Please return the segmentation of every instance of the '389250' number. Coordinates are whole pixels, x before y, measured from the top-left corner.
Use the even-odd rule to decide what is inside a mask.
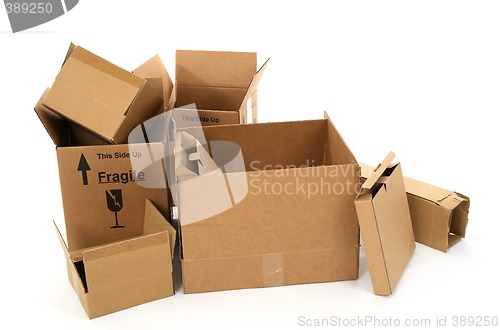
[[[53,10],[53,7],[51,3],[42,3],[44,2],[36,3],[24,3],[15,2],[11,3],[5,3],[6,11],[7,9],[7,14],[13,14],[11,13],[17,14],[21,13],[26,14],[42,14],[46,13],[50,14]]]

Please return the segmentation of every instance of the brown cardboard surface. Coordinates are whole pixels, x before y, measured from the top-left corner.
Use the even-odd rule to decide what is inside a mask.
[[[142,78],[118,67],[81,47],[71,47],[67,57],[50,90],[42,101],[44,106],[70,121],[83,127],[103,139],[113,143],[125,143],[129,130],[156,114],[163,101],[161,96],[157,94],[153,86]]]
[[[218,124],[225,122],[229,124],[246,123],[247,119],[247,101],[252,98],[252,122],[257,122],[257,87],[267,66],[268,61],[257,71],[257,53],[238,52],[197,51],[186,50],[176,50],[176,66],[175,107],[179,108],[194,103],[198,109],[205,111],[209,110],[217,117],[224,117]],[[229,116],[222,114],[226,112],[235,112],[235,116]],[[213,123],[202,121],[203,126],[213,125]]]
[[[143,235],[90,248],[79,251],[73,251],[68,248],[56,226],[58,235],[65,253],[68,271],[68,277],[89,317],[93,318],[154,300],[174,295],[172,272],[172,262],[171,258],[175,242],[175,231],[161,215],[151,202],[146,200],[143,218],[144,222]]]
[[[149,167],[138,171],[132,169],[130,157],[141,157],[150,158],[149,154],[160,154],[164,152],[164,146],[160,143],[134,145],[134,152],[130,154],[128,145],[117,145],[74,147],[57,148],[57,155],[67,234],[70,250],[80,249],[142,234],[142,216],[145,200],[150,199],[166,217],[169,213],[167,189],[147,189],[136,182],[161,179],[165,180],[161,162],[154,163]]]
[[[169,217],[168,196],[166,177],[161,160],[164,156],[164,147],[163,143],[135,144],[132,148],[128,145],[96,145],[106,143],[81,127],[65,120],[42,105],[39,100],[35,110],[57,147],[56,152],[58,161],[61,190],[66,226],[66,232],[71,250],[76,250],[142,234],[142,216],[145,200],[149,199],[157,206],[164,216]],[[163,188],[152,189],[149,182],[164,182]],[[80,145],[87,143],[92,145]]]
[[[163,96],[165,109],[171,109],[173,105],[174,98],[172,98],[173,89],[174,85],[159,55],[155,55],[150,59],[140,66],[131,72],[145,79],[157,78],[161,78],[161,88]]]
[[[203,127],[207,141],[226,141],[239,145],[244,161],[245,172],[234,171],[225,167],[224,173],[219,169],[179,183],[179,190],[183,279],[184,289],[186,293],[356,279],[358,275],[359,247],[359,230],[353,203],[359,183],[359,168],[355,159],[329,119],[309,121]],[[332,152],[327,160],[325,151],[330,143],[329,150],[337,150],[340,155],[350,154],[349,162],[344,163]],[[264,193],[265,185],[269,187],[289,187],[291,193]],[[302,189],[307,185],[319,187],[323,186],[324,192],[307,196],[308,191]],[[346,187],[351,184],[352,191],[326,191],[327,187]]]
[[[405,186],[412,222],[415,239],[418,242],[444,252],[450,247],[465,237],[466,229],[468,222],[468,215],[470,204],[469,198],[465,195],[438,187],[410,178],[404,177]],[[366,164],[362,164],[362,177],[366,177],[373,167]]]
[[[374,292],[379,295],[389,295],[393,293],[398,282],[415,249],[415,242],[408,204],[406,197],[402,173],[400,164],[390,165],[391,160],[395,157],[392,151],[376,169],[372,171],[363,185],[364,191],[355,201],[356,208]]]

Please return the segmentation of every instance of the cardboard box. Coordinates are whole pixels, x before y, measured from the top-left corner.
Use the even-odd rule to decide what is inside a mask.
[[[462,194],[444,189],[419,181],[404,176],[405,187],[412,221],[415,240],[420,243],[441,251],[446,252],[453,245],[465,237],[466,229],[468,222],[468,216],[470,204],[470,199],[466,196]],[[373,167],[366,164],[362,164],[362,177],[366,178],[367,174]]]
[[[50,90],[42,101],[44,106],[66,119],[97,135],[100,139],[114,143],[124,143],[130,131],[136,126],[155,115],[162,106],[163,99],[148,81],[117,66],[80,47],[71,44],[63,65]]]
[[[146,143],[134,145],[134,150],[130,151],[130,145],[103,145],[73,146],[73,142],[94,142],[95,136],[62,118],[46,108],[38,101],[35,110],[55,144],[59,170],[63,206],[66,222],[70,221],[71,225],[65,227],[70,250],[82,249],[116,240],[134,237],[142,233],[144,207],[147,198],[155,204],[165,217],[169,218],[168,192],[166,188],[166,177],[161,160],[164,156],[164,143]],[[158,183],[163,180],[165,188],[151,189],[147,187],[148,182]],[[135,167],[132,169],[132,159]]]
[[[77,294],[89,318],[94,318],[151,301],[174,295],[172,271],[172,259],[176,236],[176,232],[168,222],[158,211],[150,201],[146,200],[143,216],[141,235],[129,239],[117,241],[110,240],[104,244],[83,249],[69,249],[56,225],[56,228],[66,259],[69,280]],[[70,217],[66,222],[66,226],[72,226],[72,222]]]
[[[359,165],[326,114],[324,120],[205,127],[201,130],[189,129],[176,133],[175,163],[180,226],[180,236],[184,293],[189,293],[358,279],[359,231],[354,202],[359,185]]]
[[[415,249],[415,243],[407,198],[404,185],[401,164],[390,164],[394,157],[392,151],[374,171],[367,173],[368,178],[362,185],[363,190],[355,202],[361,233],[374,292],[378,295],[390,295],[394,292],[395,288]]]
[[[257,72],[257,53],[242,52],[198,51],[184,50],[176,50],[176,83],[175,88],[176,94],[175,107],[180,108],[194,103],[199,111],[199,118],[185,118],[194,122],[199,122],[203,125],[243,124],[247,123],[247,101],[251,99],[252,123],[257,122],[257,87],[269,61],[268,59]]]

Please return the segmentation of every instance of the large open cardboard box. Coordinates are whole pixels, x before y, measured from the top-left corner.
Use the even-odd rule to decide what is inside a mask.
[[[103,140],[112,143],[125,143],[129,133],[133,128],[156,114],[163,104],[163,97],[153,85],[146,80],[107,61],[81,47],[71,44],[63,65],[51,88],[42,101],[43,105],[47,108],[84,129],[89,131]]]
[[[252,52],[195,51],[191,50],[176,50],[175,107],[180,108],[194,103],[198,111],[198,116],[187,115],[182,119],[193,124],[209,125],[244,124],[248,122],[247,118],[248,114],[247,103],[251,99],[252,123],[257,122],[257,88],[261,78],[267,66],[268,60],[257,71],[257,54]]]
[[[146,200],[143,212],[141,234],[129,239],[115,241],[111,237],[107,243],[82,249],[72,249],[67,246],[57,226],[56,230],[65,253],[69,281],[76,292],[89,318],[94,318],[151,301],[174,295],[172,260],[176,236],[176,232],[150,201]],[[71,218],[65,220],[67,227],[72,225]]]
[[[408,200],[415,240],[420,243],[428,246],[443,252],[447,252],[450,247],[458,242],[465,237],[466,229],[468,222],[468,216],[470,204],[470,200],[467,196],[410,178],[404,176],[404,183]],[[366,178],[373,169],[371,165],[362,164],[362,177]]]
[[[184,292],[188,293],[358,279],[359,229],[354,203],[360,183],[359,167],[353,155],[326,114],[324,120],[202,127],[202,132],[208,144],[200,143],[195,129],[187,129],[176,136],[176,174],[178,179],[176,193],[178,198],[183,282]],[[221,146],[224,150],[221,157],[214,157]],[[243,167],[236,166],[240,160]]]

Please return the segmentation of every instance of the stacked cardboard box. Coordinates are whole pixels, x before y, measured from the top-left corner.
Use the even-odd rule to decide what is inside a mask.
[[[391,295],[415,249],[415,240],[444,251],[465,235],[469,203],[468,197],[403,178],[401,164],[392,164],[393,152],[377,168],[361,167],[329,117],[319,120],[257,124],[257,88],[268,61],[257,71],[256,53],[189,51],[177,51],[175,86],[157,54],[130,73],[82,48],[71,45],[61,70],[52,86],[37,103],[35,110],[56,146],[66,227],[67,244],[56,227],[66,258],[69,278],[90,318],[99,316],[149,301],[173,295],[172,258],[177,235],[179,240],[184,292],[189,293],[358,279],[360,244],[360,226],[375,294]],[[178,209],[178,233],[169,222],[172,205]],[[252,124],[246,126],[249,100],[252,108]]]
[[[157,92],[164,86],[155,87],[149,81],[119,68],[82,48],[72,45],[62,67],[52,87],[45,92],[35,107],[36,112],[56,146],[65,221],[67,245],[57,229],[66,257],[69,279],[90,318],[99,316],[149,301],[173,295],[172,256],[176,236],[175,231],[166,219],[169,214],[167,188],[150,189],[136,183],[158,182],[166,179],[161,161],[151,161],[152,157],[163,155],[163,144],[159,142],[138,144],[131,153],[127,144],[115,144],[126,141],[130,130],[158,112],[163,103],[163,96]],[[138,170],[132,168],[131,159],[147,165]]]

